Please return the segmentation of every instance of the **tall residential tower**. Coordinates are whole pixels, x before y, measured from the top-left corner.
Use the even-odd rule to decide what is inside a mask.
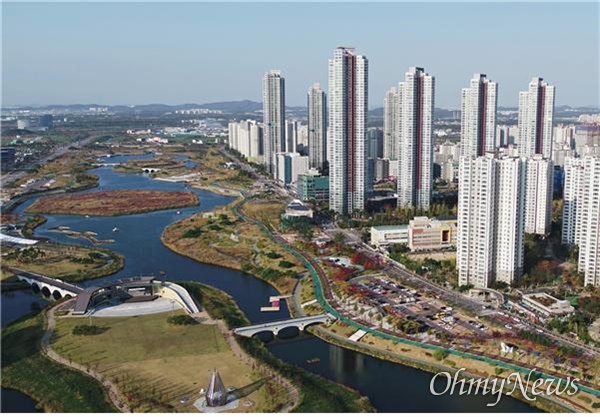
[[[268,172],[275,176],[276,174],[276,154],[286,150],[285,98],[285,80],[282,76],[280,71],[276,70],[272,70],[264,74],[263,81],[263,117],[264,139],[264,163]]]
[[[310,88],[307,95],[308,103],[308,153],[311,168],[322,170],[324,163],[327,159],[327,118],[326,95],[319,83],[315,83]]]
[[[398,158],[398,207],[405,207],[413,206],[428,209],[430,204],[433,179],[433,146],[432,125],[433,119],[435,82],[434,77],[425,73],[423,68],[411,67],[405,75],[405,81],[400,83],[398,89],[398,135],[399,139]]]
[[[393,161],[397,161],[398,145],[398,141],[397,130],[398,126],[397,122],[398,112],[397,106],[398,102],[398,91],[396,87],[393,87],[387,91],[384,100],[384,123],[383,127],[384,141],[383,158]]]
[[[523,261],[525,163],[524,159],[511,157],[497,158],[491,152],[481,157],[463,157],[460,162],[458,208],[457,249],[457,266],[459,273],[459,285],[471,285],[486,289],[496,281],[511,283],[522,275]]]
[[[354,48],[339,47],[335,50],[333,59],[329,60],[328,127],[329,154],[330,194],[330,209],[342,214],[348,214],[358,210],[364,210],[366,199],[372,185],[367,182],[366,128],[368,105],[368,61],[366,57],[356,54]]]
[[[462,90],[461,113],[461,154],[464,156],[482,156],[489,151],[493,151],[496,145],[496,122],[497,100],[497,83],[488,80],[486,74],[475,74],[470,82],[470,86]]]
[[[552,158],[553,115],[554,107],[555,87],[547,84],[542,78],[534,77],[530,83],[528,91],[519,93],[519,110],[518,119],[519,141],[519,153],[521,157],[528,157],[538,154],[548,159]]]

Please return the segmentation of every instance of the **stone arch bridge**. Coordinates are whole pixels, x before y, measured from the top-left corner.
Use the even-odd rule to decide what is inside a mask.
[[[236,335],[247,337],[251,337],[263,331],[271,331],[276,337],[280,331],[286,328],[294,327],[302,331],[307,327],[314,324],[322,324],[329,323],[334,318],[327,314],[320,314],[322,315],[307,316],[265,323],[258,324],[237,328],[233,331]]]
[[[74,297],[83,291],[83,288],[63,281],[58,279],[52,278],[29,272],[13,269],[13,271],[20,281],[28,283],[34,291],[39,291],[48,297],[53,296],[56,300],[67,296]]]

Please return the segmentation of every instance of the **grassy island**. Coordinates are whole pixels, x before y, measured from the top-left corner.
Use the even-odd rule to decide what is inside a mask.
[[[188,191],[164,191],[142,190],[114,190],[88,193],[54,196],[40,198],[26,210],[30,213],[61,214],[101,216],[115,216],[142,213],[198,205],[200,200],[195,193]]]

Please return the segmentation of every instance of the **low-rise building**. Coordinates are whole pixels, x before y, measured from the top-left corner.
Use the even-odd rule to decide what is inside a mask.
[[[397,244],[408,244],[408,235],[409,237],[408,225],[389,225],[387,226],[373,226],[370,231],[371,237],[371,245],[376,247]]]
[[[301,201],[295,199],[290,202],[286,208],[284,215],[284,217],[288,218],[295,217],[304,217],[313,218],[313,210]]]
[[[572,313],[574,309],[567,300],[560,300],[546,293],[540,292],[536,293],[526,294],[522,296],[522,302],[523,306],[530,310],[547,318],[558,317],[564,316]]]
[[[420,251],[432,251],[450,249],[454,248],[456,244],[456,231],[457,221],[456,217],[444,218],[440,218],[416,217],[409,222],[409,234],[408,245],[411,251],[415,252]]]
[[[371,235],[371,245],[378,247],[383,247],[395,244],[406,244],[412,252],[444,250],[454,248],[456,243],[456,227],[457,221],[455,217],[441,218],[416,217],[406,225],[373,226],[370,231]]]
[[[297,191],[299,198],[303,201],[315,200],[318,201],[329,201],[329,177],[327,176],[320,175],[318,170],[314,169],[310,169],[305,173],[298,176]]]

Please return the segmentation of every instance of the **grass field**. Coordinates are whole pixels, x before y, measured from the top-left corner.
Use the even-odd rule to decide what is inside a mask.
[[[76,371],[70,370],[44,357],[39,351],[40,341],[43,332],[43,319],[42,314],[16,321],[2,331],[2,386],[22,391],[33,397],[46,412],[116,412],[106,395],[101,385],[91,378]]]
[[[92,336],[76,336],[71,333],[74,326],[88,323],[88,319],[63,317],[57,320],[57,331],[52,345],[58,353],[76,362],[86,364],[116,382],[127,396],[136,411],[195,411],[192,405],[201,388],[206,388],[212,370],[217,368],[227,386],[241,387],[260,378],[250,367],[243,363],[233,354],[216,325],[204,325],[178,326],[166,323],[170,313],[134,317],[112,318],[94,318],[93,324],[107,329],[101,334]],[[264,388],[249,396],[254,404],[249,407],[242,407],[237,411],[262,411],[266,405]],[[190,398],[189,404],[180,404],[179,400],[185,396]]]

